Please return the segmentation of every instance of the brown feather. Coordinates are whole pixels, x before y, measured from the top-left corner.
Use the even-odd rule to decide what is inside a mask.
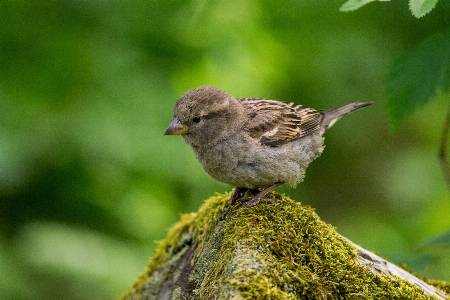
[[[262,145],[274,147],[282,145],[288,142],[302,137],[318,129],[323,116],[319,111],[290,102],[282,102],[257,98],[238,98],[249,113],[246,125],[246,129],[253,138],[259,139]]]

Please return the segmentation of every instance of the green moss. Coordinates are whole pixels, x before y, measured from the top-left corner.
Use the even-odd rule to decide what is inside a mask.
[[[158,287],[166,278],[170,269],[187,249],[184,246],[191,243],[196,245],[196,260],[198,260],[198,253],[207,253],[204,249],[204,245],[213,230],[219,218],[219,214],[223,211],[226,204],[225,198],[229,198],[229,194],[224,195],[219,195],[212,197],[204,203],[197,213],[183,214],[180,221],[175,224],[169,231],[166,239],[158,242],[158,246],[151,258],[145,270],[139,277],[138,281],[125,293],[119,298],[124,299],[143,299],[142,294],[143,290],[153,286]],[[194,270],[204,268],[198,262]],[[199,277],[198,279],[194,278],[197,282],[203,279]],[[179,274],[174,275],[179,277]]]
[[[173,293],[171,299],[172,300],[178,300],[182,299],[181,296],[182,298],[182,293],[181,288],[176,288]]]
[[[310,207],[301,205],[283,195],[273,194],[269,195],[276,200],[274,204],[261,203],[253,207],[238,210],[236,206],[230,211],[226,221],[219,221],[219,217],[228,204],[230,194],[218,195],[207,200],[196,214],[183,215],[180,222],[174,225],[165,240],[161,241],[139,282],[132,287],[126,296],[135,295],[137,299],[143,288],[159,274],[164,276],[164,268],[169,261],[181,251],[189,239],[196,248],[191,261],[193,268],[188,279],[195,284],[196,288],[189,299],[213,299],[217,298],[254,299],[379,299],[434,299],[415,286],[399,279],[393,279],[386,276],[378,277],[356,263],[357,252],[354,248],[338,235],[333,227],[321,221]]]
[[[423,281],[428,283],[428,284],[433,286],[445,292],[449,295],[450,295],[450,282],[444,282],[446,281],[428,279],[417,273],[411,270],[408,265],[402,264],[398,265],[405,270]]]
[[[425,281],[431,285],[435,286],[436,288],[440,289],[450,295],[450,282],[446,282],[438,280],[427,280]]]

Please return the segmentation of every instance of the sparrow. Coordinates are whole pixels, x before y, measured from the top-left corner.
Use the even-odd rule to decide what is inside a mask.
[[[245,201],[244,207],[250,207],[262,201],[273,203],[272,199],[264,197],[271,191],[284,184],[295,185],[303,180],[307,166],[323,152],[324,132],[343,116],[361,108],[371,105],[371,102],[354,102],[324,111],[320,111],[290,102],[283,102],[258,98],[236,98],[220,89],[209,86],[203,86],[191,90],[182,95],[175,105],[173,118],[164,135],[180,135],[185,142],[190,145],[203,168],[210,176],[216,180],[236,187],[233,192],[229,206],[222,215],[223,220],[232,206],[238,201]],[[258,189],[257,194],[251,197],[242,198],[248,189]]]

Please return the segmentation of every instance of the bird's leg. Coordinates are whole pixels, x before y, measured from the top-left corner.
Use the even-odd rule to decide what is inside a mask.
[[[230,210],[233,205],[241,198],[242,198],[245,193],[245,192],[249,189],[245,188],[236,187],[233,192],[229,206],[227,208],[221,217],[222,221],[226,216]]]
[[[262,200],[267,202],[271,203],[275,202],[272,199],[264,197],[268,194],[268,193],[278,187],[284,183],[281,182],[277,182],[261,191],[253,197],[245,199],[240,199],[243,200],[247,200],[247,202],[242,206],[245,207],[249,207],[253,206],[257,204]]]

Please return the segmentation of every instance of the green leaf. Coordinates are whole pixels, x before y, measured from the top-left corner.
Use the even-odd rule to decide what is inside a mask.
[[[356,10],[367,4],[371,2],[377,1],[382,2],[387,1],[391,1],[389,0],[349,0],[343,4],[340,8],[340,11],[343,12],[347,12]]]
[[[435,7],[439,0],[410,0],[409,3],[409,7],[412,13],[416,18],[420,18],[424,16],[428,13]]]
[[[404,117],[413,112],[417,107],[425,104],[439,92],[444,92],[448,90],[450,85],[450,31],[443,33],[434,35],[430,38],[416,47],[405,52],[394,63],[389,73],[387,81],[387,104],[390,115],[392,128],[396,129]]]
[[[375,0],[349,0],[343,4],[340,8],[340,11],[343,12],[347,12],[356,10],[369,3],[372,2],[377,1]]]

